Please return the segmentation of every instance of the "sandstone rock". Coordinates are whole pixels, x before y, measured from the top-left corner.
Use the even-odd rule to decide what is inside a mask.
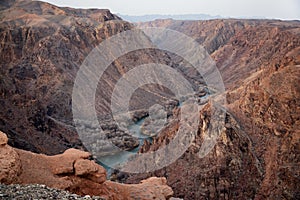
[[[96,168],[96,164],[91,161],[82,159],[78,159],[80,160],[76,160],[74,166],[75,170],[75,174],[78,175],[85,175],[90,173],[94,173],[98,171],[97,166]]]
[[[101,183],[100,184],[106,181],[106,170],[102,167],[97,164],[93,161],[81,159],[77,160],[76,160],[74,165],[75,171],[75,175],[85,177],[97,183]]]
[[[52,172],[57,175],[62,174],[74,173],[74,162],[79,159],[86,159],[90,157],[90,153],[81,151],[76,149],[67,149],[63,154],[50,157],[49,161],[47,161],[54,164],[50,165],[53,167]]]
[[[4,133],[0,131],[0,145],[3,146],[7,144],[8,140],[7,135],[6,137],[6,133],[5,135]]]
[[[170,187],[166,185],[166,179],[164,178],[157,178],[153,177],[143,181],[139,184],[135,184],[129,185],[117,183],[109,181],[105,182],[104,185],[109,189],[113,191],[115,191],[112,197],[112,199],[122,200],[124,197],[130,199],[159,199],[163,200],[168,199],[173,195],[173,191]]]
[[[82,195],[95,195],[103,197],[108,197],[108,199],[115,199],[119,200],[128,199],[143,199],[147,200],[158,199],[167,199],[172,196],[173,192],[171,188],[167,186],[165,178],[151,178],[141,182],[140,184],[131,185],[115,183],[110,181],[106,181],[106,173],[105,169],[93,161],[87,159],[91,156],[89,153],[74,149],[68,149],[63,154],[52,156],[48,156],[41,154],[37,154],[30,152],[13,148],[8,145],[0,145],[0,182],[7,184],[15,183],[22,184],[42,184],[54,188],[66,190]],[[6,134],[0,133],[0,138],[5,138]]]
[[[21,172],[21,163],[19,157],[19,156],[15,150],[11,147],[7,145],[6,146],[7,141],[7,137],[4,133],[0,132],[0,138],[1,142],[0,149],[0,182],[8,184],[12,183],[16,181],[18,176]]]
[[[171,197],[172,197],[173,193],[172,189],[171,188],[167,186],[167,181],[165,177],[161,178],[151,177],[151,178],[141,181],[142,184],[148,185],[148,187],[157,186],[164,186],[161,189],[161,191],[164,196],[167,199]]]

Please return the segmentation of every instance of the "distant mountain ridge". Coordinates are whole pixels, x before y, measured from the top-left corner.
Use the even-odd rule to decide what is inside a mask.
[[[126,21],[133,22],[143,22],[152,21],[158,19],[165,19],[184,20],[201,20],[216,19],[225,18],[219,15],[215,16],[214,16],[206,14],[191,14],[173,15],[154,15],[156,14],[138,16],[128,15],[116,14],[119,16],[124,20]]]

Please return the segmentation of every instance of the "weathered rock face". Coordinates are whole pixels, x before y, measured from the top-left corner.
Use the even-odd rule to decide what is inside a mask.
[[[229,105],[230,109],[234,115],[227,113],[225,124],[225,128],[221,133],[217,143],[213,150],[203,158],[199,158],[198,153],[203,141],[203,137],[207,132],[207,127],[209,127],[212,106],[209,104],[200,112],[200,126],[195,140],[190,147],[176,162],[165,168],[148,174],[130,175],[119,174],[119,179],[124,178],[124,176],[127,183],[134,183],[149,176],[163,176],[167,177],[168,183],[173,189],[176,197],[187,199],[242,199],[246,198],[257,199],[297,199],[299,195],[297,187],[299,183],[299,171],[298,167],[299,161],[299,132],[297,127],[299,122],[299,111],[296,113],[290,110],[287,115],[282,115],[272,122],[268,121],[273,117],[262,117],[268,115],[268,112],[275,114],[272,110],[283,105],[289,105],[280,103],[280,105],[270,107],[266,114],[259,117],[249,118],[249,109],[238,110],[237,104],[240,104],[249,106],[255,102],[269,105],[263,100],[265,95],[260,95],[261,100],[250,100],[251,102],[245,102],[246,98],[240,96],[239,101]],[[152,144],[147,143],[142,147],[142,152],[154,151],[167,144],[173,138],[178,126],[176,124],[160,133],[159,137],[155,139]],[[281,70],[284,72],[276,72],[274,76],[284,73],[286,77],[293,74],[294,80],[289,76],[288,80],[295,83],[299,81],[299,68],[295,67],[288,67]],[[288,98],[299,99],[299,92],[295,95],[292,91],[299,90],[298,86],[289,83]],[[298,119],[290,125],[280,125],[276,120],[286,121],[287,116],[292,116]],[[258,106],[251,106],[251,108],[262,109],[264,105]],[[282,99],[279,96],[275,103],[279,103]],[[287,131],[280,131],[275,129],[280,127]],[[274,79],[280,82],[285,79]],[[259,91],[256,86],[255,94]],[[236,91],[239,96],[241,91]],[[266,92],[265,87],[261,90]],[[233,117],[236,113],[237,118]],[[235,119],[239,119],[238,123]]]
[[[0,129],[7,133],[10,139],[10,145],[24,149],[51,154],[62,152],[70,147],[83,148],[81,143],[72,124],[71,95],[74,78],[83,60],[92,49],[104,39],[114,34],[130,28],[131,24],[118,20],[121,19],[106,10],[91,10],[64,8],[59,8],[47,3],[35,1],[16,1],[14,5],[9,1],[1,1],[2,5],[0,27],[1,42],[0,55],[0,90],[1,96],[0,103],[1,107],[0,116]]]
[[[142,27],[160,27],[169,28],[184,33],[193,38],[202,45],[203,45],[215,61],[222,75],[226,88],[231,89],[240,85],[244,80],[248,78],[257,71],[263,68],[277,68],[292,65],[300,65],[299,48],[299,35],[300,29],[299,21],[290,21],[290,22],[271,20],[241,20],[225,19],[223,20],[186,21],[162,20],[158,20],[151,22],[145,22],[138,25]]]
[[[299,198],[299,193],[297,187],[300,183],[299,176],[299,170],[297,166],[300,160],[298,155],[300,150],[299,144],[300,140],[299,135],[300,103],[299,105],[300,93],[299,79],[300,71],[299,66],[288,66],[283,68],[264,70],[260,71],[249,83],[229,93],[232,101],[228,108],[237,116],[241,124],[244,124],[244,130],[248,133],[254,144],[254,149],[260,161],[264,167],[264,178],[258,191],[256,197],[260,199],[268,198],[272,199],[289,198]]]
[[[62,152],[70,147],[83,148],[77,134],[73,123],[71,102],[73,85],[76,74],[81,64],[90,51],[106,38],[123,31],[130,29],[132,25],[121,20],[107,10],[92,10],[61,8],[42,2],[34,1],[3,1],[1,5],[1,11],[0,34],[2,39],[0,51],[0,91],[1,95],[0,104],[2,108],[0,112],[0,129],[8,133],[10,145],[23,149],[52,155]],[[151,62],[156,59],[147,53],[133,54],[116,61],[107,73],[108,78],[101,81],[104,88],[99,88],[96,97],[96,109],[100,120],[110,113],[110,95],[116,82],[121,76],[127,66],[134,66],[133,63],[144,63],[140,60]],[[101,125],[115,144],[122,149],[132,149],[138,145],[138,141],[114,126],[110,121],[101,120]],[[152,89],[153,92],[149,93],[143,90],[141,96],[144,98],[135,97],[133,104],[134,109],[141,108],[146,96],[154,98],[160,95]],[[128,59],[133,56],[139,59]],[[124,66],[122,62],[128,63]]]
[[[204,199],[208,198],[215,199],[234,199],[249,198],[253,197],[263,178],[263,169],[257,158],[256,153],[252,150],[253,146],[252,142],[248,135],[242,131],[235,120],[229,115],[226,116],[226,127],[221,131],[220,136],[215,147],[208,155],[203,158],[199,157],[199,151],[202,144],[204,135],[206,134],[210,125],[211,116],[214,111],[210,103],[202,109],[200,116],[200,124],[198,132],[194,141],[187,151],[174,163],[160,170],[148,174],[132,175],[127,178],[126,182],[131,183],[154,175],[167,177],[168,183],[174,190],[175,197],[186,199]],[[177,131],[179,125],[176,124],[160,133],[159,137],[153,140],[153,144],[144,145],[143,152],[155,151],[172,140]],[[250,171],[252,173],[246,173]]]
[[[0,98],[0,129],[8,134],[10,145],[23,149],[50,155],[61,153],[71,147],[82,149],[83,147],[77,135],[73,121],[72,108],[72,93],[75,77],[82,63],[88,54],[100,43],[111,36],[127,30],[132,29],[132,25],[121,20],[107,10],[92,9],[88,10],[80,9],[60,8],[47,3],[35,1],[1,1],[1,10],[0,33],[1,40],[0,49]],[[99,81],[95,99],[95,107],[101,126],[115,145],[123,149],[132,149],[138,145],[138,141],[117,127],[111,121],[110,99],[115,85],[122,75],[137,65],[149,63],[157,63],[173,65],[178,67],[178,62],[173,62],[171,57],[162,52],[149,49],[149,50],[132,52],[115,60]],[[173,96],[167,89],[157,85],[149,85],[138,89],[132,97],[129,108],[134,111],[139,110],[138,114],[134,112],[133,120],[138,120],[146,114],[146,110],[154,103],[160,103]],[[191,70],[187,70],[186,76],[196,77]],[[198,86],[202,79],[190,79]],[[86,126],[91,126],[87,121]]]
[[[130,185],[115,183],[110,181],[106,181],[106,172],[104,168],[89,159],[91,155],[89,153],[74,149],[68,149],[62,154],[52,156],[48,156],[41,154],[37,154],[30,152],[13,148],[3,143],[0,147],[0,182],[8,184],[12,183],[25,184],[43,184],[53,188],[68,190],[81,195],[95,195],[103,197],[106,199],[146,199],[168,199],[173,195],[173,191],[166,183],[166,179],[153,177],[143,181],[139,184]],[[7,140],[6,135],[1,132],[0,137],[1,141]]]
[[[299,143],[299,120],[300,110],[299,97],[300,93],[299,82],[299,44],[300,26],[299,22],[292,22],[249,20],[217,20],[194,22],[187,22],[167,20],[160,20],[153,22],[140,24],[144,26],[157,26],[171,28],[185,33],[193,37],[205,46],[215,60],[224,80],[227,91],[227,114],[224,128],[213,151],[201,160],[197,154],[203,142],[203,136],[207,133],[213,108],[209,103],[200,113],[200,121],[198,133],[192,146],[174,164],[153,173],[138,175],[129,175],[119,174],[119,179],[123,178],[128,183],[132,183],[146,177],[155,175],[167,177],[168,183],[173,189],[176,197],[188,199],[296,199],[300,196],[297,186],[299,182]],[[162,131],[152,144],[146,143],[140,152],[154,151],[166,144],[174,137],[178,124],[174,125]]]

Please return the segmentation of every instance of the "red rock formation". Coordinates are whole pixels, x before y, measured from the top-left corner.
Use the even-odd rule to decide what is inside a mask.
[[[299,163],[300,141],[299,133],[300,121],[300,106],[299,102],[300,96],[300,66],[287,66],[283,68],[263,70],[253,75],[248,83],[230,92],[231,102],[228,107],[233,114],[237,116],[249,136],[255,144],[254,149],[264,167],[264,177],[256,196],[257,199],[291,198],[298,198],[297,188],[300,183],[298,175],[300,171],[298,167]]]
[[[1,98],[0,123],[1,130],[8,134],[10,145],[19,148],[52,155],[60,153],[71,147],[83,148],[72,122],[71,99],[73,84],[76,74],[82,62],[91,50],[104,39],[108,37],[131,27],[129,23],[119,20],[120,18],[106,10],[94,9],[94,10],[62,8],[43,2],[35,1],[11,1],[6,0],[1,2],[0,36],[2,40],[0,46],[0,63],[1,67],[0,94]]]
[[[103,41],[113,35],[134,28],[131,24],[122,20],[107,10],[99,9],[83,9],[61,8],[44,2],[34,1],[6,1],[1,1],[0,38],[2,38],[0,45],[0,107],[0,129],[8,134],[10,145],[19,148],[49,155],[61,153],[70,148],[85,149],[79,139],[73,122],[72,107],[72,91],[76,74],[87,55],[98,45]],[[137,52],[133,52],[116,60],[109,68],[97,85],[101,85],[96,94],[95,107],[102,127],[117,146],[124,149],[132,149],[138,145],[138,140],[125,133],[109,120],[104,120],[111,114],[110,105],[110,99],[114,86],[124,73],[138,65],[148,63],[170,63],[170,59],[165,58],[165,53],[148,50]],[[149,107],[154,101],[163,102],[162,96],[171,96],[164,88],[156,86],[145,87],[137,91],[136,95],[132,95],[131,110],[144,109]],[[134,115],[136,120],[143,116],[143,112]],[[89,126],[88,121],[85,125]]]
[[[209,155],[202,159],[196,156],[210,122],[210,113],[213,109],[209,103],[200,114],[200,124],[198,134],[192,146],[174,164],[151,174],[144,174],[130,177],[126,182],[136,183],[145,178],[155,175],[167,177],[168,184],[174,188],[175,196],[190,199],[299,199],[299,104],[299,67],[295,66],[300,64],[300,52],[299,21],[251,20],[230,20],[186,21],[160,20],[141,25],[166,27],[180,31],[194,38],[204,46],[215,60],[224,80],[227,90],[228,110],[225,127],[214,149]],[[80,10],[56,7],[49,4],[33,1],[18,1],[13,5],[14,1],[5,0],[0,2],[1,16],[0,35],[2,39],[0,51],[0,107],[0,129],[8,133],[10,145],[33,151],[54,154],[64,151],[70,147],[82,147],[72,124],[71,105],[71,92],[75,75],[84,58],[95,46],[108,37],[133,27],[129,23],[114,20],[119,18],[104,10]],[[9,183],[18,179],[17,174],[29,179],[34,176],[35,180],[40,180],[39,176],[49,178],[49,184],[61,183],[60,187],[83,194],[95,192],[101,184],[101,192],[112,198],[121,198],[123,192],[127,195],[125,187],[119,189],[122,193],[110,193],[110,184],[116,188],[122,186],[108,181],[100,184],[104,175],[102,170],[91,161],[86,160],[87,154],[74,155],[75,150],[70,150],[59,156],[50,157],[34,154],[2,145],[3,149],[1,156],[14,155],[9,159],[0,159],[4,166],[1,172],[1,181]],[[104,99],[97,99],[97,112],[104,114],[109,113],[108,109],[110,94],[112,87],[121,75],[136,65],[152,62],[165,63],[174,67],[180,63],[180,59],[162,52],[147,50],[133,53],[116,61],[109,72],[110,79],[104,79],[105,90],[99,90],[96,96]],[[154,139],[154,144],[145,146],[141,152],[153,151],[171,140],[178,125],[175,123]],[[148,98],[134,97],[133,108],[148,103],[165,90],[152,87],[150,93],[143,90],[142,94]],[[111,135],[122,141],[123,136],[110,122],[106,125]],[[31,172],[20,172],[20,166],[26,166]],[[197,77],[196,86],[201,85],[201,77]],[[30,160],[37,165],[30,169]],[[128,146],[135,146],[133,139]],[[133,186],[134,190],[142,190],[137,186]],[[59,160],[63,165],[56,165]]]
[[[169,199],[173,193],[172,189],[166,185],[166,179],[153,177],[143,181],[139,184],[128,185],[112,182],[106,180],[106,173],[105,169],[93,161],[87,159],[90,157],[89,153],[74,149],[68,149],[63,154],[52,156],[47,156],[13,148],[7,145],[7,136],[0,131],[0,140],[1,144],[0,149],[0,182],[8,184],[14,183],[25,184],[43,184],[53,188],[62,189],[82,195],[95,195],[110,199],[122,200],[125,199]]]
[[[300,65],[299,49],[300,43],[299,37],[300,25],[299,21],[260,20],[219,19],[219,20],[187,21],[163,20],[158,20],[151,22],[140,23],[139,26],[152,27],[160,27],[172,29],[183,33],[193,38],[207,50],[215,61],[222,75],[226,88],[229,89],[237,87],[252,74],[264,68],[276,68],[292,65]]]
[[[225,128],[222,132],[217,144],[211,153],[201,160],[197,155],[202,143],[202,136],[207,133],[205,129],[210,123],[210,113],[212,108],[209,103],[200,113],[200,122],[198,135],[190,148],[174,164],[153,173],[130,176],[126,182],[131,183],[149,176],[160,175],[167,177],[168,183],[173,189],[176,197],[188,199],[299,199],[299,160],[300,145],[299,130],[300,108],[299,67],[300,61],[299,44],[300,25],[298,21],[290,22],[262,20],[228,20],[186,21],[158,20],[154,22],[140,24],[146,26],[158,26],[178,30],[194,38],[206,47],[215,60],[224,80],[227,90],[227,114]],[[175,126],[161,132],[158,138],[154,139],[153,145],[149,144],[143,147],[143,152],[154,151],[168,142],[173,137]]]
[[[152,173],[129,176],[126,182],[131,183],[150,176],[166,176],[168,183],[174,190],[175,197],[186,199],[203,199],[207,198],[216,199],[241,199],[247,197],[251,197],[255,195],[255,188],[258,188],[262,178],[262,168],[258,161],[255,153],[252,149],[252,144],[251,140],[244,131],[240,130],[238,124],[231,116],[227,114],[226,119],[226,127],[221,131],[220,136],[214,149],[204,158],[200,158],[198,154],[203,141],[204,134],[207,134],[207,130],[210,125],[210,118],[214,110],[209,103],[203,109],[200,114],[200,120],[199,129],[195,140],[186,152],[174,163],[162,169]],[[176,133],[172,126],[169,131],[167,129],[160,133],[159,137],[155,139],[154,144],[147,147],[147,151],[154,151],[162,146],[167,144]]]

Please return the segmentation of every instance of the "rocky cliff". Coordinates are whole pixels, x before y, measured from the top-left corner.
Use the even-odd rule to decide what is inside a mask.
[[[167,28],[181,32],[195,39],[199,44],[203,45],[215,61],[222,75],[226,87],[229,89],[240,86],[241,82],[260,69],[265,68],[277,68],[292,65],[299,65],[299,21],[260,20],[245,20],[225,19],[222,20],[188,21],[160,20],[137,24],[141,27],[160,27]]]
[[[74,81],[77,73],[86,56],[101,42],[113,35],[131,29],[133,26],[106,10],[92,9],[88,10],[67,8],[60,8],[47,3],[36,1],[1,1],[0,31],[1,39],[0,62],[1,68],[0,91],[1,95],[0,128],[8,134],[10,145],[32,151],[51,155],[61,153],[71,147],[84,149],[77,135],[73,121],[71,100]],[[103,128],[116,145],[124,149],[132,149],[138,145],[137,140],[115,127],[111,119],[104,121],[111,113],[110,108],[110,97],[117,81],[124,73],[140,63],[159,62],[168,62],[161,58],[163,53],[144,50],[144,52],[134,52],[115,61],[106,72],[106,78],[102,78],[99,83],[102,87],[97,89],[96,100],[96,109]],[[162,98],[162,93],[171,96],[164,88],[152,87],[141,89],[134,96],[131,104],[133,110],[140,110],[146,108],[145,102],[151,103],[151,99]],[[145,114],[137,114],[137,120]]]
[[[17,1],[12,5],[11,1],[2,1],[1,20],[0,24],[1,46],[0,55],[1,59],[1,79],[0,83],[1,97],[0,125],[2,130],[8,134],[12,146],[37,152],[52,154],[62,152],[70,147],[83,148],[72,125],[71,96],[74,78],[82,62],[89,52],[106,37],[130,28],[130,24],[122,21],[118,21],[118,17],[112,14],[107,10],[79,10],[68,8],[59,8],[46,3],[35,1]]]
[[[185,33],[200,42],[210,53],[215,60],[224,80],[227,98],[225,126],[221,133],[217,143],[213,150],[204,158],[199,158],[198,153],[211,122],[211,115],[214,111],[214,106],[209,103],[201,110],[198,134],[192,146],[174,164],[153,173],[139,175],[119,176],[126,179],[127,183],[132,183],[139,179],[154,175],[167,177],[168,183],[174,190],[175,196],[188,199],[299,199],[299,155],[299,124],[300,108],[299,104],[300,90],[299,85],[300,23],[296,21],[287,22],[262,20],[224,20],[190,21],[157,20],[153,22],[138,24],[142,26],[167,27]],[[162,131],[152,144],[145,144],[141,152],[155,151],[162,146],[166,145],[173,138],[178,124]]]
[[[87,10],[83,9],[61,8],[47,3],[36,1],[2,1],[1,5],[0,32],[1,38],[0,59],[1,70],[0,89],[1,96],[0,129],[8,134],[10,145],[35,152],[51,155],[63,152],[70,147],[85,149],[79,139],[73,122],[72,109],[72,92],[75,78],[80,67],[84,60],[95,47],[108,38],[121,32],[132,29],[133,25],[112,14],[108,10],[92,9]],[[151,49],[145,49],[140,51],[133,51],[116,59],[109,67],[99,81],[95,99],[95,108],[102,128],[115,145],[124,149],[133,149],[138,145],[138,141],[127,133],[117,128],[112,119],[110,107],[111,103],[111,96],[115,85],[122,75],[140,64],[153,63],[167,64],[178,68],[178,62],[164,52]],[[156,102],[167,105],[175,103],[166,101],[172,97],[172,93],[165,88],[158,85],[147,85],[138,89],[132,96],[130,106],[135,121],[147,115],[147,109]],[[195,80],[188,78],[194,86],[201,84],[201,79]],[[193,71],[187,71],[184,76],[189,77],[195,76]]]

